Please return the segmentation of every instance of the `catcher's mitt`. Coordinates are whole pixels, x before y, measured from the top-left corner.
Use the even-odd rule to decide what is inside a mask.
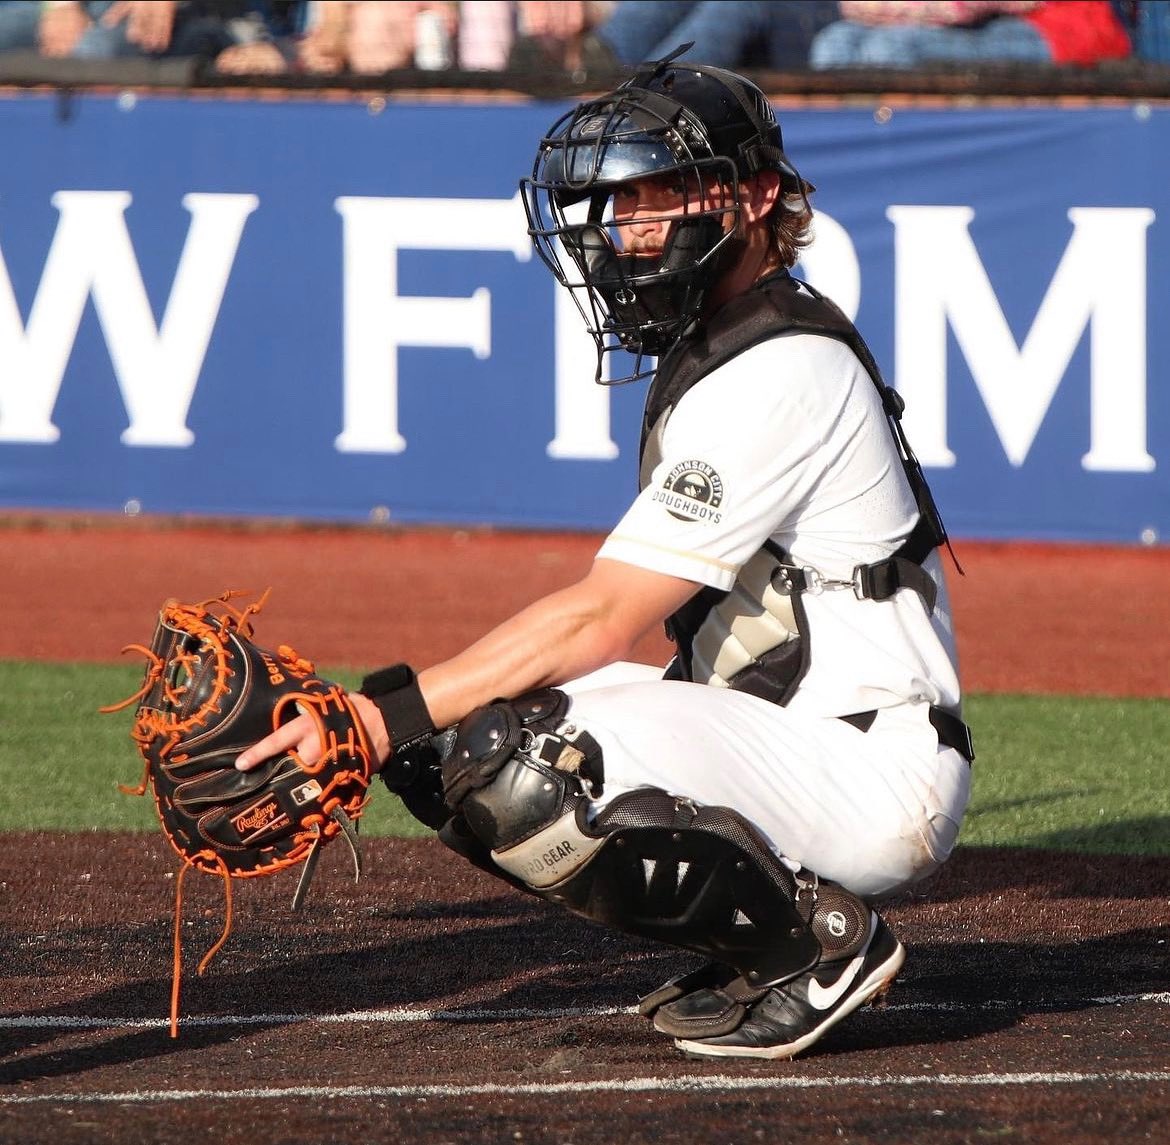
[[[172,1036],[176,1033],[180,950],[178,922],[182,877],[190,866],[223,876],[228,900],[224,934],[199,965],[200,974],[227,937],[231,914],[231,878],[266,875],[307,860],[292,906],[299,907],[321,846],[343,832],[351,843],[357,874],[361,870],[354,823],[364,808],[374,760],[366,733],[342,686],[317,677],[313,664],[282,644],[273,653],[254,644],[252,621],[268,595],[240,610],[228,603],[237,593],[229,593],[194,605],[170,601],[163,605],[151,645],[128,645],[124,651],[138,651],[148,658],[143,685],[131,698],[101,710],[116,711],[137,703],[131,735],[146,765],[141,785],[123,791],[142,795],[150,786],[165,834],[183,862],[176,885],[175,987],[172,999]],[[315,721],[323,750],[319,761],[310,765],[293,750],[243,773],[234,767],[238,755],[301,712]]]

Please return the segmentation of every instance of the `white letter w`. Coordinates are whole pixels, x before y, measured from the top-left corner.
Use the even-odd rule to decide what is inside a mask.
[[[162,322],[157,328],[123,215],[132,198],[127,192],[68,192],[57,192],[51,201],[61,214],[26,328],[22,324],[6,265],[0,257],[0,441],[55,442],[60,435],[51,418],[88,296],[91,292],[130,423],[120,439],[128,445],[187,446],[195,439],[185,422],[246,219],[259,203],[254,195],[188,194],[181,202],[192,218]]]

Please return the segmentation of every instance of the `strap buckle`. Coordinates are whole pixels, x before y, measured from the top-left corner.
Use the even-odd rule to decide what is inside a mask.
[[[854,570],[853,576],[849,579],[837,579],[828,577],[816,569],[809,566],[805,566],[800,570],[804,576],[806,586],[805,591],[818,595],[826,591],[852,588],[858,598],[862,599],[858,584],[858,569]]]
[[[780,565],[776,575],[780,580],[777,590],[787,595],[806,593],[816,596],[826,591],[852,587],[859,596],[857,584],[857,569],[850,580],[835,579],[828,577],[812,566],[804,566]]]
[[[884,561],[856,565],[848,579],[840,579],[827,576],[812,566],[779,566],[777,574],[780,584],[773,586],[786,595],[806,593],[816,596],[832,590],[851,589],[856,599],[883,601],[891,598],[896,590],[903,587],[912,588],[923,596],[929,611],[933,611],[937,591],[925,570],[907,561],[899,562],[897,558],[888,558]]]

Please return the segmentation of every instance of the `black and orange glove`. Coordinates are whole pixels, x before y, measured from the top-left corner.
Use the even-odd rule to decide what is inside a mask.
[[[305,862],[292,906],[299,907],[321,846],[343,833],[352,845],[356,871],[361,872],[354,824],[366,805],[374,760],[366,732],[343,687],[318,677],[313,665],[284,644],[271,651],[254,644],[252,620],[268,595],[241,610],[229,603],[237,594],[230,592],[195,605],[169,601],[162,607],[151,644],[126,646],[147,656],[144,684],[133,696],[102,711],[115,711],[137,704],[131,736],[146,766],[140,786],[122,789],[131,794],[152,790],[163,831],[183,862],[176,884],[178,918],[183,874],[191,867],[223,876],[228,900],[225,934],[200,963],[200,973],[227,936],[231,914],[231,879],[269,874]],[[246,771],[236,770],[235,760],[245,750],[300,713],[316,723],[323,751],[311,765],[292,750]],[[172,1035],[176,1032],[179,944],[176,926]]]

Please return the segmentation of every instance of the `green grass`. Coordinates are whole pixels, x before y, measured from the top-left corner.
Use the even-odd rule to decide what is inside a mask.
[[[973,775],[973,796],[961,838],[966,845],[1023,846],[1096,853],[1170,854],[1170,700],[976,695],[966,703],[966,715],[974,730],[977,758]]]
[[[968,700],[967,717],[975,729],[977,753],[973,797],[961,839],[966,845],[1014,846],[1101,853],[1170,854],[1170,784],[1167,779],[1170,733],[1170,701],[976,695]],[[137,784],[141,769],[129,737],[130,711],[99,716],[98,707],[132,694],[142,677],[138,665],[88,665],[0,661],[0,830],[158,829],[151,800],[119,794],[117,783]],[[363,834],[427,834],[380,785],[362,822]],[[338,671],[331,676],[352,687],[361,673]]]

